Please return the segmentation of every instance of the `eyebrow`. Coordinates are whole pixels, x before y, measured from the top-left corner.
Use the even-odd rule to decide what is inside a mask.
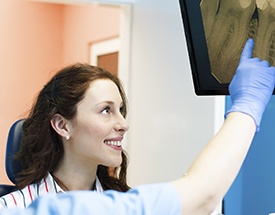
[[[115,103],[116,102],[105,100],[107,101],[103,101],[95,104],[96,106],[104,104],[114,105]],[[125,105],[124,104],[123,100],[120,105],[121,106]]]
[[[110,105],[115,103],[112,101],[102,101],[100,102],[99,102],[95,104],[96,106],[99,105],[106,104],[110,104]]]

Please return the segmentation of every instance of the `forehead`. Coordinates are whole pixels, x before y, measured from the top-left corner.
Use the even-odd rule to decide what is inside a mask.
[[[92,100],[95,102],[99,101],[98,102],[106,100],[110,100],[111,101],[119,99],[120,101],[122,100],[121,97],[119,90],[117,86],[112,80],[108,79],[99,79],[92,82],[91,83],[85,95],[84,99],[87,98]]]

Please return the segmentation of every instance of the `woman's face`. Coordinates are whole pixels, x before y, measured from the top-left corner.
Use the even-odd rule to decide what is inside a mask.
[[[79,161],[84,162],[89,165],[92,164],[98,165],[99,164],[111,167],[116,167],[120,165],[122,161],[121,152],[122,154],[122,148],[121,144],[124,134],[128,131],[128,126],[124,118],[121,113],[123,102],[118,89],[114,82],[108,79],[98,79],[100,80],[93,81],[87,91],[83,100],[77,105],[77,114],[74,119],[69,121],[70,133],[69,146],[71,154]]]

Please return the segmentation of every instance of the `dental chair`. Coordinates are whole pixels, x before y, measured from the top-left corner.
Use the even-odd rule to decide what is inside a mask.
[[[22,131],[22,127],[24,120],[25,119],[20,119],[15,122],[11,127],[8,134],[6,150],[5,165],[6,173],[8,177],[13,184],[15,184],[16,173],[17,174],[18,174],[21,168],[20,163],[18,162],[14,162],[13,158],[16,153],[19,149],[21,143]],[[15,185],[0,184],[0,197],[6,194],[11,192],[15,189]]]

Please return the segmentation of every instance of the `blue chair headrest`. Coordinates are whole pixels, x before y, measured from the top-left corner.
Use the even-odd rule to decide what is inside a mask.
[[[11,182],[13,182],[15,185],[16,179],[16,175],[20,172],[21,168],[21,164],[19,162],[15,162],[14,160],[14,156],[18,151],[21,143],[22,135],[22,127],[24,120],[25,119],[21,119],[17,121],[11,126],[11,127],[9,131],[7,142],[6,151],[6,155],[5,166],[7,175]]]

